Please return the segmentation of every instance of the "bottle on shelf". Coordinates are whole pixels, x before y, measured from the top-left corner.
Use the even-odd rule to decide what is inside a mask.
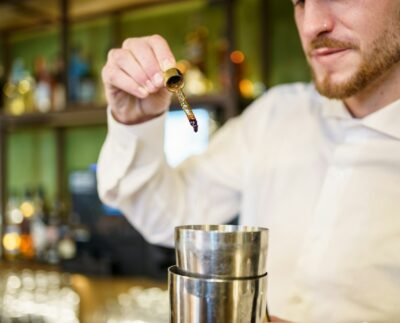
[[[34,92],[34,96],[35,106],[36,110],[42,113],[46,113],[50,111],[52,107],[52,101],[51,103],[52,93],[52,81],[51,76],[47,67],[47,62],[45,58],[41,56],[36,58],[34,66],[34,76],[36,83]]]
[[[63,207],[61,202],[56,200],[53,207],[49,214],[47,227],[46,232],[47,230],[46,238],[47,236],[47,245],[45,253],[46,253],[46,262],[54,265],[60,263],[60,257],[58,248],[60,239],[60,230],[61,226],[62,216]]]
[[[83,74],[81,78],[81,85],[79,95],[79,102],[85,104],[92,103],[95,101],[96,95],[96,81],[95,76],[93,70],[90,65],[88,68],[87,73]]]
[[[33,112],[34,110],[34,99],[33,95],[35,86],[34,80],[24,66],[23,59],[17,58],[12,65],[11,72],[9,78],[4,87],[5,101],[5,110],[8,114],[15,115],[20,115],[24,113]]]
[[[227,39],[222,37],[215,43],[216,53],[216,60],[218,68],[218,78],[217,76],[218,82],[218,87],[220,91],[224,91],[226,89],[230,87],[231,81],[229,70],[229,43]]]
[[[55,111],[60,111],[66,109],[66,91],[63,76],[64,68],[65,68],[63,59],[59,54],[53,63],[52,72],[52,89],[51,93],[52,93],[51,101],[52,109]]]
[[[212,89],[212,83],[207,77],[207,58],[208,36],[208,30],[205,26],[200,26],[186,35],[185,50],[186,48],[186,60],[179,62],[179,67],[185,75],[185,90],[188,95],[204,95]]]
[[[77,249],[76,242],[74,238],[74,233],[69,224],[67,223],[61,226],[59,243],[58,244],[58,252],[60,259],[65,260],[67,260],[71,259],[75,257],[77,253]]]
[[[20,255],[21,239],[21,225],[23,221],[23,216],[21,211],[19,207],[20,206],[19,201],[15,193],[11,193],[7,203],[5,218],[4,232],[2,237],[2,241],[4,256],[6,260],[14,260],[18,259]]]
[[[23,216],[23,219],[21,225],[21,241],[20,250],[21,258],[28,260],[34,259],[35,255],[35,251],[34,242],[31,230],[32,222],[36,214],[35,206],[33,200],[32,192],[28,189],[25,193],[24,197],[20,206],[20,210]]]
[[[84,60],[83,56],[79,47],[74,47],[72,51],[70,58],[69,68],[68,72],[69,78],[68,76],[69,84],[69,99],[71,103],[81,103],[81,92],[82,78],[89,73],[89,67],[88,63]]]
[[[36,260],[45,262],[46,258],[47,236],[47,228],[46,223],[48,215],[48,211],[47,206],[45,200],[44,191],[40,186],[35,192],[33,199],[33,202],[35,210],[35,214],[31,222],[31,232],[36,256]]]
[[[203,74],[207,75],[207,58],[208,36],[208,29],[204,26],[198,26],[191,32],[186,35],[186,55],[187,59],[193,67],[197,67]]]

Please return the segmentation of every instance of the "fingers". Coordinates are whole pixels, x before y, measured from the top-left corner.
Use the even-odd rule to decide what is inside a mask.
[[[146,89],[141,86],[125,72],[121,69],[113,65],[109,61],[104,67],[102,71],[102,77],[105,84],[122,90],[127,93],[139,98],[143,98],[147,97],[149,93],[148,93]]]
[[[140,98],[144,98],[149,94],[157,92],[163,85],[163,71],[176,65],[176,61],[172,52],[164,38],[158,35],[136,38],[130,38],[124,41],[122,48],[118,49],[114,49],[109,52],[107,63],[103,70],[103,79],[105,84],[114,86],[128,93],[136,96]]]
[[[172,68],[176,66],[176,61],[174,56],[168,44],[164,38],[158,35],[151,35],[153,36],[145,37],[144,39],[151,47],[162,71],[166,71],[167,69]]]
[[[132,54],[129,50],[121,49],[115,49],[109,52],[109,62],[111,66],[114,66],[122,71],[134,81],[140,88],[148,93],[152,93],[156,92],[161,84],[155,86],[148,76],[146,70],[142,67],[138,61]]]
[[[130,52],[134,58],[142,68],[147,76],[148,80],[152,82],[154,86],[159,87],[163,85],[163,71],[176,65],[175,59],[165,39],[158,35],[149,36],[140,38],[131,38],[124,41],[122,48]]]

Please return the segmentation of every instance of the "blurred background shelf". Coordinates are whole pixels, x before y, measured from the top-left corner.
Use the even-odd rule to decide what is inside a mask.
[[[102,125],[106,124],[106,107],[99,108],[99,107],[78,106],[69,108],[63,111],[44,113],[46,114],[38,113],[33,113],[25,114],[20,116],[0,115],[0,124],[3,129],[10,131],[23,128],[42,127],[58,128],[67,127],[81,126]]]
[[[189,97],[192,106],[210,109],[221,123],[240,112],[238,101],[238,88],[233,84],[235,70],[229,57],[234,48],[234,9],[235,1],[172,0],[120,0],[114,1],[38,0],[7,0],[0,2],[0,12],[3,19],[0,23],[0,66],[9,81],[10,76],[29,72],[38,85],[40,81],[40,72],[45,68],[56,68],[53,80],[63,89],[64,103],[57,106],[64,111],[54,111],[45,106],[46,113],[33,112],[32,98],[24,97],[25,106],[21,112],[20,105],[3,103],[6,107],[0,117],[1,166],[0,171],[0,208],[4,217],[10,190],[21,194],[23,180],[17,179],[19,163],[14,159],[25,154],[9,151],[17,151],[29,140],[27,131],[33,131],[32,135],[40,138],[38,144],[47,146],[54,145],[51,149],[55,155],[51,169],[55,169],[55,184],[44,184],[48,199],[62,201],[69,206],[67,180],[69,168],[73,168],[68,163],[68,136],[73,136],[71,131],[86,133],[85,138],[97,136],[96,142],[91,144],[98,150],[106,130],[106,114],[104,98],[101,89],[100,71],[105,62],[108,49],[119,46],[125,37],[142,35],[160,32],[171,43],[171,47],[180,59],[198,55],[202,61],[196,63],[209,70],[211,79],[219,88],[218,69],[224,66],[225,83],[223,87],[224,95],[205,94]],[[78,79],[72,74],[87,64],[85,79]],[[54,129],[53,134],[39,135],[43,129]],[[26,186],[30,186],[29,182],[37,182],[42,180],[25,178]],[[85,95],[85,104],[79,102],[79,95]],[[220,38],[224,46],[218,51],[217,45]],[[198,39],[201,32],[205,33],[205,39]],[[177,103],[173,102],[172,109],[177,109]],[[78,92],[85,87],[86,94]],[[209,54],[208,49],[218,52]],[[6,80],[3,76],[1,88]],[[37,86],[28,79],[32,87]],[[98,156],[92,156],[93,163]],[[204,65],[211,58],[210,62]]]
[[[84,126],[103,125],[107,124],[106,106],[100,106],[93,104],[76,104],[68,106],[65,110],[61,111],[42,113],[37,112],[24,114],[19,116],[15,116],[6,114],[0,114],[0,126],[3,130],[12,131],[19,129],[40,127],[53,128],[63,128]],[[211,110],[219,110],[223,113],[228,113],[223,109],[226,107],[228,98],[223,95],[207,95],[203,96],[194,96],[188,97],[188,102],[194,107],[202,106]],[[171,110],[180,110],[180,106],[176,99],[173,99],[171,106]]]
[[[1,0],[0,5],[0,187],[0,235],[8,249],[0,255],[8,261],[29,258],[58,264],[66,270],[93,273],[97,270],[106,276],[132,274],[166,278],[166,268],[173,258],[169,251],[148,245],[117,210],[110,210],[99,201],[96,190],[96,162],[107,133],[106,104],[101,81],[101,72],[110,49],[120,47],[125,38],[159,34],[167,40],[185,75],[185,93],[201,121],[199,132],[194,135],[176,101],[172,100],[171,111],[167,113],[165,153],[172,166],[191,154],[203,151],[216,129],[229,119],[239,114],[269,87],[279,83],[310,79],[292,19],[293,11],[290,1],[272,0]],[[45,251],[37,251],[27,228],[39,218],[43,220],[42,235],[50,241],[57,232],[55,242],[47,245]],[[77,261],[73,263],[61,257],[75,252]],[[140,260],[148,257],[153,266]],[[71,239],[76,249],[71,251]],[[131,260],[132,254],[141,256]]]
[[[63,18],[63,14],[60,8],[68,4],[68,20],[73,21],[84,20],[98,16],[118,13],[124,11],[135,10],[177,2],[182,2],[188,0],[120,0],[108,1],[86,0],[69,0],[68,2],[63,0],[42,0],[38,1],[32,0],[2,0],[0,3],[0,11],[2,14],[2,19],[0,22],[0,31],[7,32],[14,32],[18,30],[51,24],[61,23]]]

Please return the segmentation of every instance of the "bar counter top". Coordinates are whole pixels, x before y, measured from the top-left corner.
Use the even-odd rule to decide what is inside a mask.
[[[94,323],[99,321],[100,316],[104,316],[104,311],[110,302],[115,302],[122,293],[127,293],[135,287],[146,289],[156,287],[164,291],[167,291],[167,282],[163,282],[152,280],[147,278],[133,277],[88,276],[80,274],[66,273],[61,272],[58,267],[54,266],[43,265],[32,263],[13,263],[0,261],[0,277],[4,277],[7,272],[21,272],[25,269],[35,272],[38,271],[55,272],[67,277],[71,287],[78,294],[80,298],[79,315],[80,323]]]

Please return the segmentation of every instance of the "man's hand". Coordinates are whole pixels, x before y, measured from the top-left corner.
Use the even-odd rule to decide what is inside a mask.
[[[274,316],[271,316],[270,319],[270,321],[266,320],[265,323],[272,322],[278,322],[285,323],[289,323],[289,321],[286,321]]]
[[[161,114],[168,109],[172,95],[165,88],[163,84],[163,71],[176,66],[176,61],[165,39],[158,35],[138,38],[130,38],[124,41],[122,48],[114,49],[110,50],[107,61],[102,71],[102,79],[104,84],[107,103],[111,107],[114,118],[118,121],[125,124],[134,124],[143,122],[151,119]]]

